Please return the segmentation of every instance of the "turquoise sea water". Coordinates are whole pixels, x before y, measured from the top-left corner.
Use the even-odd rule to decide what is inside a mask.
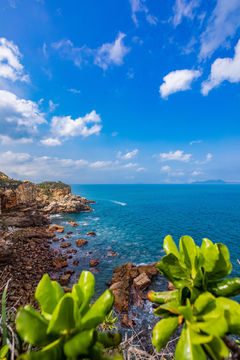
[[[182,235],[190,235],[199,246],[203,237],[207,237],[214,242],[221,242],[229,247],[233,267],[232,276],[240,276],[240,265],[236,262],[240,257],[240,186],[236,185],[72,185],[72,192],[88,199],[95,200],[96,204],[91,205],[94,211],[86,213],[59,215],[51,219],[53,223],[64,225],[65,229],[64,234],[58,234],[60,238],[69,231],[74,232],[68,240],[72,242],[71,248],[79,250],[68,262],[71,268],[78,272],[90,269],[89,262],[92,258],[100,260],[99,268],[100,272],[96,274],[96,292],[98,296],[106,287],[106,283],[112,279],[112,269],[129,261],[137,265],[159,261],[164,254],[163,247],[163,240],[166,235],[171,234],[177,243]],[[75,240],[80,238],[87,239],[89,243],[80,248],[76,247]],[[68,224],[66,220],[74,220],[80,225],[75,228]],[[105,256],[109,250],[119,253],[117,257]],[[97,237],[86,236],[88,231],[96,231]],[[79,265],[75,266],[72,265],[73,260],[79,260]],[[71,280],[72,285],[78,280],[72,275]],[[59,247],[61,243],[53,243],[54,248]],[[93,254],[86,255],[89,250]]]

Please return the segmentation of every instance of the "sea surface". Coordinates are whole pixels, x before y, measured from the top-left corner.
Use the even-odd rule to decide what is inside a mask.
[[[57,237],[63,237],[69,230],[74,232],[68,240],[72,242],[71,248],[79,250],[68,262],[71,269],[75,270],[76,274],[90,269],[89,261],[93,259],[100,260],[99,268],[100,272],[95,274],[96,280],[96,295],[99,296],[107,287],[106,283],[112,280],[113,268],[128,262],[136,265],[152,263],[160,260],[165,253],[163,249],[163,241],[165,236],[171,234],[177,245],[181,236],[190,235],[195,241],[197,245],[201,246],[202,238],[207,238],[214,242],[220,242],[228,246],[233,267],[231,277],[240,276],[240,266],[237,261],[240,257],[240,185],[71,185],[72,193],[97,202],[91,205],[94,211],[77,214],[61,214],[51,217],[51,222],[65,226],[65,232]],[[80,248],[76,247],[75,240],[80,238],[89,240],[87,244]],[[73,227],[66,222],[71,219],[78,223],[79,227]],[[93,231],[98,235],[94,237],[87,236],[87,231]],[[118,253],[116,257],[108,256],[108,250]],[[161,288],[161,282],[156,282],[155,286],[161,291],[166,289]],[[76,276],[72,276],[70,285],[77,282]],[[73,260],[79,260],[79,265],[75,266],[72,265]],[[51,244],[54,248],[58,248],[61,242]],[[93,252],[86,255],[87,251]]]

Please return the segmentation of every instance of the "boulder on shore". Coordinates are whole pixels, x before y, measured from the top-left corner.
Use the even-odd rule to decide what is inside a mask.
[[[92,260],[91,260],[89,264],[91,268],[92,267],[96,266],[101,262],[99,260],[94,259]]]
[[[87,240],[83,239],[77,239],[76,242],[76,246],[79,247],[80,247],[86,244],[87,242]]]

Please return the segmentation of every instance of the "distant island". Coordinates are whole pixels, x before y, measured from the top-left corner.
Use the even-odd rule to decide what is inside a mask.
[[[240,182],[227,182],[219,179],[217,180],[213,180],[197,181],[190,183],[193,184],[221,184],[219,185],[224,184],[239,184],[240,186]]]

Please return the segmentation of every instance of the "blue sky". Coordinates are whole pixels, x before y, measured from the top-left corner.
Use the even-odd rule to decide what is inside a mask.
[[[1,0],[0,10],[0,170],[15,178],[37,181],[44,180],[61,180],[70,183],[186,183],[198,180],[221,179],[228,181],[240,181],[240,123],[239,115],[240,93],[240,0],[217,0],[213,1],[193,0],[145,1],[141,0],[85,1]]]

